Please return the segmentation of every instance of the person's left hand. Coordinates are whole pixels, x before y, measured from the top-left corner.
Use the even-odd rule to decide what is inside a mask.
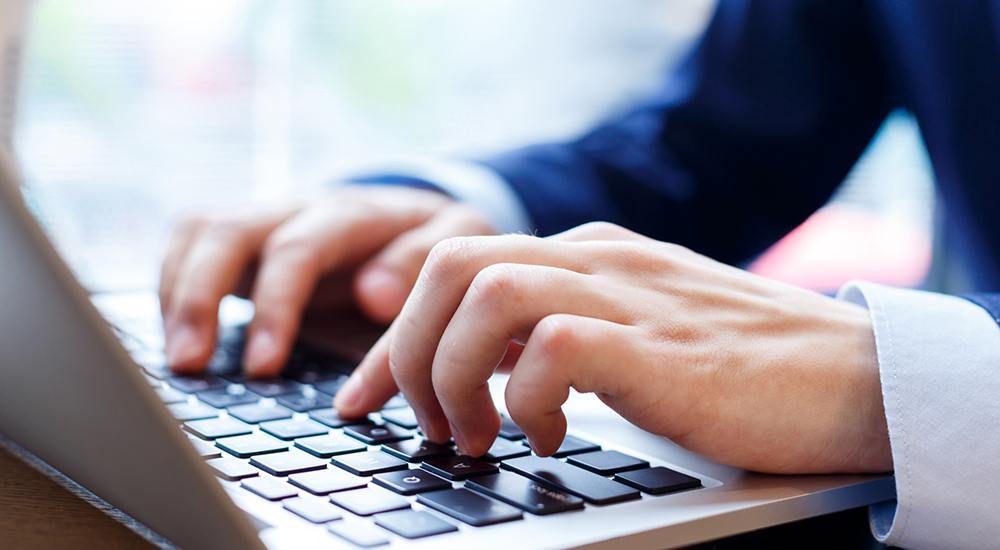
[[[499,418],[486,385],[511,341],[526,344],[506,387],[506,407],[538,455],[552,455],[565,435],[566,421],[561,409],[571,389],[594,393],[631,423],[714,460],[754,470],[779,473],[880,472],[892,469],[871,321],[865,308],[769,280],[717,262],[678,246],[652,240],[608,223],[586,225],[546,239],[524,236],[452,238],[434,247],[400,316],[337,396],[336,404],[342,415],[353,416],[374,410],[401,388],[429,438],[440,443],[453,436],[461,451],[476,457],[486,452],[499,431]]]

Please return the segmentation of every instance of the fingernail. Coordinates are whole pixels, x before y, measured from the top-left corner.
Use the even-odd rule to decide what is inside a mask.
[[[466,444],[466,441],[461,433],[453,424],[449,424],[451,430],[452,436],[461,455],[468,455],[468,448]]]
[[[248,375],[253,376],[257,376],[266,365],[274,361],[278,351],[278,346],[273,336],[267,331],[258,331],[252,337],[246,349],[246,354],[244,362],[245,369]]]
[[[336,409],[344,411],[354,411],[360,402],[363,395],[360,376],[354,375],[349,378],[339,390],[335,396],[334,402]]]
[[[184,325],[175,330],[167,346],[167,357],[168,365],[172,367],[179,366],[187,366],[187,364],[195,360],[204,353],[204,341],[196,331],[190,326]]]

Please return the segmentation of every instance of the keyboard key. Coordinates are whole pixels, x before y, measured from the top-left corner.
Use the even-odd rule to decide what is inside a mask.
[[[325,468],[327,469],[289,475],[289,483],[317,495],[326,495],[333,492],[361,488],[367,486],[368,479],[351,474],[338,468]]]
[[[665,467],[655,467],[625,472],[615,475],[615,480],[650,494],[657,495],[700,487],[702,486],[701,480]]]
[[[298,490],[281,480],[267,477],[252,477],[241,480],[241,486],[266,499],[274,501],[298,496]]]
[[[245,382],[246,388],[263,397],[274,397],[282,395],[301,392],[303,388],[302,384],[291,380],[279,379],[267,379],[263,380],[249,380]]]
[[[450,490],[422,493],[417,496],[418,502],[448,515],[465,523],[475,526],[482,526],[521,519],[523,516],[521,511],[506,504],[497,502],[465,489],[450,489]]]
[[[434,459],[424,461],[421,465],[422,468],[452,481],[461,481],[475,476],[495,473],[499,471],[498,466],[464,455]]]
[[[231,457],[226,456],[221,458],[206,461],[206,463],[214,469],[217,476],[228,481],[235,481],[249,477],[259,476],[259,471],[255,468],[246,463]]]
[[[327,394],[319,392],[302,392],[290,394],[282,395],[275,398],[278,403],[288,408],[298,412],[305,412],[316,409],[331,407],[333,397]]]
[[[538,515],[546,515],[584,508],[584,501],[578,497],[558,491],[511,472],[501,471],[500,473],[468,480],[465,484],[465,488],[505,502],[528,512]]]
[[[382,418],[386,421],[404,428],[411,429],[416,429],[418,426],[414,411],[408,407],[381,411]]]
[[[425,471],[414,469],[375,474],[372,479],[375,484],[391,490],[401,495],[412,495],[423,492],[443,490],[452,488],[452,483]]]
[[[344,433],[361,441],[370,445],[374,445],[413,438],[412,434],[398,427],[390,425],[361,424],[344,427]]]
[[[185,394],[175,389],[171,388],[156,387],[154,391],[160,398],[163,403],[168,404],[186,402],[188,398],[187,394]]]
[[[322,423],[332,428],[339,428],[350,425],[372,423],[367,417],[357,418],[343,418],[337,413],[336,409],[328,408],[309,411],[309,417]]]
[[[418,438],[383,444],[381,448],[383,452],[385,452],[409,462],[420,462],[424,460],[452,456],[456,456],[456,451],[451,446],[441,445],[431,441]]]
[[[324,500],[320,500],[313,498],[297,497],[287,499],[283,501],[283,506],[287,509],[313,523],[326,523],[332,521],[341,519],[343,515],[337,508]]]
[[[173,416],[178,420],[182,422],[219,417],[219,410],[198,402],[192,403],[183,402],[165,405]]]
[[[615,451],[597,451],[582,454],[574,455],[567,458],[567,462],[574,465],[604,476],[612,475],[617,473],[649,467],[649,462]]]
[[[348,375],[340,375],[335,378],[327,380],[318,381],[313,383],[314,388],[319,391],[331,395],[335,395],[347,380],[348,379]]]
[[[293,414],[292,411],[284,407],[273,403],[265,402],[261,403],[234,406],[227,409],[229,414],[245,422],[253,424],[268,421],[291,418]]]
[[[225,438],[216,439],[216,446],[239,458],[249,458],[256,455],[280,452],[288,450],[288,443],[277,439],[262,433],[254,433],[254,434]]]
[[[255,456],[250,460],[250,464],[257,467],[274,476],[286,476],[290,474],[326,468],[327,464],[324,460],[295,449],[289,451]]]
[[[385,453],[378,451],[369,451],[336,456],[332,459],[332,463],[356,475],[365,476],[370,476],[379,473],[391,471],[407,469],[407,464],[400,460]]]
[[[490,448],[482,458],[484,460],[495,463],[500,461],[527,455],[531,453],[530,449],[520,442],[511,441],[503,438],[496,438]]]
[[[330,434],[321,436],[303,438],[295,441],[294,445],[299,448],[321,458],[329,458],[335,455],[353,453],[367,450],[367,446],[356,440],[340,434]]]
[[[230,417],[219,417],[210,419],[190,421],[184,424],[184,429],[204,439],[215,439],[221,437],[228,437],[252,433],[252,426]]]
[[[329,429],[321,424],[308,419],[285,419],[283,420],[272,421],[261,423],[260,426],[261,430],[278,438],[287,440],[328,434]]]
[[[601,450],[600,446],[580,439],[572,436],[566,435],[558,450],[552,455],[557,458],[562,458],[574,454],[591,452]]]
[[[252,392],[246,391],[241,385],[231,385],[226,388],[197,392],[196,395],[202,401],[216,408],[226,408],[232,406],[254,403],[260,400],[260,396]]]
[[[212,459],[221,457],[222,455],[219,449],[206,442],[193,438],[189,438],[189,440],[203,459]]]
[[[525,438],[525,434],[514,423],[510,418],[505,415],[501,415],[501,428],[499,434],[502,437],[509,440],[520,440]]]
[[[502,467],[541,483],[577,496],[592,504],[606,504],[640,498],[640,492],[583,469],[565,463],[555,458],[542,458],[534,456],[527,456],[501,462]]]
[[[225,380],[217,376],[209,374],[200,374],[196,375],[174,376],[167,378],[168,384],[181,391],[189,394],[198,392],[225,388],[229,383]]]
[[[382,410],[395,409],[395,408],[408,407],[408,403],[405,398],[401,394],[397,394],[391,398],[382,406]]]
[[[365,488],[363,489],[333,493],[329,498],[333,503],[346,509],[355,514],[362,516],[369,516],[374,514],[409,508],[409,501],[402,497],[380,488]]]
[[[359,547],[368,548],[388,544],[390,540],[380,532],[369,526],[361,523],[347,522],[336,522],[328,525],[328,530],[334,534]]]
[[[413,539],[450,532],[458,531],[458,528],[424,511],[402,510],[375,515],[375,523],[380,526],[406,538]]]

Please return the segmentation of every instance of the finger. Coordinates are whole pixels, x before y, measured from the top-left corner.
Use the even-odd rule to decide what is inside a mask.
[[[545,239],[568,242],[601,241],[627,241],[657,243],[660,242],[615,224],[607,222],[590,222],[547,237]]]
[[[424,221],[420,216],[389,216],[377,209],[365,207],[349,202],[335,201],[318,208],[309,209],[282,226],[270,236],[264,246],[257,277],[251,295],[255,308],[255,316],[249,328],[244,368],[248,374],[255,377],[274,376],[283,368],[299,328],[302,315],[306,309],[321,277],[341,269],[353,267],[362,259],[382,247],[395,236]]]
[[[167,284],[172,286],[164,319],[167,359],[172,369],[179,372],[189,372],[200,370],[211,355],[217,326],[219,304],[222,298],[234,290],[248,264],[257,253],[265,237],[281,220],[277,217],[266,218],[252,224],[229,222],[205,223],[198,235],[194,237],[180,266]]]
[[[393,331],[391,326],[379,339],[366,355],[347,381],[338,392],[334,400],[334,406],[343,418],[358,418],[380,409],[384,403],[397,393],[398,389],[389,368],[388,353]]]
[[[209,220],[199,216],[192,216],[181,219],[174,225],[168,238],[162,265],[159,289],[160,311],[164,314],[168,312],[176,282],[176,277],[192,241]]]
[[[551,267],[514,264],[495,264],[482,270],[475,278],[441,338],[433,361],[432,380],[435,393],[452,427],[452,434],[460,448],[472,456],[479,456],[488,450],[499,430],[499,418],[490,397],[488,381],[506,352],[510,340],[525,342],[538,322],[550,315],[564,313],[605,318],[617,322],[627,322],[630,314],[616,294],[614,287],[599,287],[595,277]]]
[[[439,242],[447,238],[458,236],[490,235],[494,232],[479,212],[465,205],[455,203],[447,207],[427,222],[398,236],[377,255],[360,269],[355,280],[355,296],[360,309],[377,322],[389,323],[398,315],[410,292],[431,249]]]
[[[633,344],[641,335],[641,329],[594,318],[560,314],[546,317],[536,325],[508,381],[505,391],[505,402],[511,418],[526,435],[534,452],[540,456],[549,456],[558,450],[566,433],[566,420],[561,408],[569,396],[569,389],[573,388],[581,393],[600,392],[606,402],[628,400],[628,389],[644,381],[634,379],[641,374],[641,369],[631,369],[627,358],[637,357]]]
[[[576,271],[583,269],[582,259],[569,243],[559,243],[522,235],[507,235],[498,237],[468,237],[448,239],[433,248],[403,309],[395,323],[397,332],[390,349],[390,367],[399,387],[415,409],[432,411],[440,407],[431,378],[432,364],[438,343],[476,274],[488,265],[500,262],[550,265]],[[425,418],[428,429],[435,433],[447,433],[451,428],[439,418]]]

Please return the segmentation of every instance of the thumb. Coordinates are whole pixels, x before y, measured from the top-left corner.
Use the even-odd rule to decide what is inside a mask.
[[[379,253],[360,268],[354,282],[355,299],[361,311],[377,322],[388,324],[399,314],[419,275],[425,261],[432,248],[439,242],[450,237],[488,235],[495,233],[480,212],[466,205],[455,203],[447,206],[424,224],[402,233],[392,241]]]

